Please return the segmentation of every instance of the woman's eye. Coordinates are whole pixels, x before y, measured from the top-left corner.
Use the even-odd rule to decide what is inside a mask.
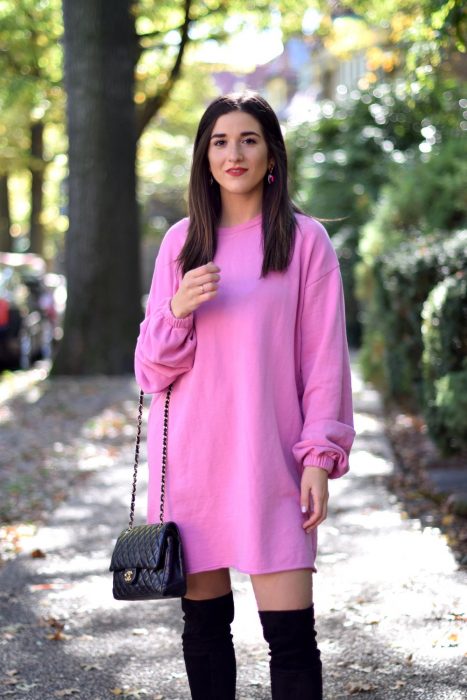
[[[257,143],[256,139],[251,137],[248,137],[244,139],[243,138],[242,143],[248,145],[253,145]],[[224,139],[218,139],[214,141],[213,142],[213,146],[218,147],[222,147],[226,145],[226,140]]]

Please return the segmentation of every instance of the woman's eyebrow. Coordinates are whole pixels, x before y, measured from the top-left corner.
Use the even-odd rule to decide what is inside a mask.
[[[246,132],[241,132],[240,136],[244,137],[247,136],[254,135],[258,137],[262,136],[258,133],[254,131],[244,131]],[[211,139],[220,138],[225,138],[227,134],[223,133],[216,133],[211,136]]]

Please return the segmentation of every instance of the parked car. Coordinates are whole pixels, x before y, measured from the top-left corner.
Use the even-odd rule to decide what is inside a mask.
[[[45,270],[45,262],[38,256],[28,254],[0,253],[0,364],[4,367],[27,369],[34,360],[41,358],[48,358],[52,356],[54,340],[59,336],[57,330],[61,321],[61,316],[55,302],[56,291],[63,283],[60,276],[53,276],[50,280]]]

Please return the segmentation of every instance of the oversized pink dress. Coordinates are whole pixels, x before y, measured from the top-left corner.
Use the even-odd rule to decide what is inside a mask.
[[[349,361],[345,327],[343,292],[338,261],[327,232],[317,220],[299,214],[293,258],[286,272],[272,272],[260,279],[262,260],[261,214],[245,224],[218,229],[215,262],[221,269],[217,298],[205,302],[186,318],[175,318],[169,304],[181,281],[175,261],[187,235],[188,219],[181,220],[167,231],[159,249],[145,316],[136,345],[135,372],[138,384],[145,392],[153,394],[148,419],[148,456],[149,470],[147,522],[158,522],[159,516],[164,401],[168,385],[174,381],[169,408],[165,520],[175,520],[181,531],[188,573],[231,567],[249,575],[316,566],[317,531],[308,534],[301,528],[305,518],[300,508],[300,479],[306,464],[325,468],[333,479],[348,471],[348,457],[354,436]]]

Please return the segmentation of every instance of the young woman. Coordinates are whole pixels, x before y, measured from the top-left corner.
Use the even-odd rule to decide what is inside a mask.
[[[148,522],[158,521],[163,411],[166,387],[175,380],[170,402],[167,459],[166,519],[174,520],[180,527],[186,558],[188,589],[181,603],[184,614],[183,651],[192,698],[196,700],[234,700],[237,666],[230,627],[235,612],[229,573],[230,566],[250,575],[265,639],[269,643],[272,698],[276,700],[317,700],[322,698],[321,660],[315,637],[312,588],[318,525],[327,517],[328,481],[348,471],[348,455],[354,438],[349,364],[341,279],[337,257],[323,225],[298,211],[290,200],[287,187],[287,157],[279,123],[269,104],[256,93],[249,92],[216,98],[203,115],[196,135],[189,191],[189,216],[170,228],[160,245],[146,313],[136,345],[135,372],[140,387],[152,395],[148,431],[149,481]]]

